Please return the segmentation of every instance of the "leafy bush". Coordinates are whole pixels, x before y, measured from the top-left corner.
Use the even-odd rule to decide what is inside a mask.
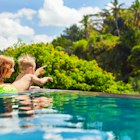
[[[17,59],[21,54],[26,54],[28,53],[32,55],[36,58],[37,67],[39,67],[43,65],[47,65],[44,76],[46,75],[49,76],[53,77],[54,81],[53,83],[47,83],[42,87],[46,88],[67,89],[72,89],[88,91],[110,92],[117,93],[126,93],[134,91],[132,90],[130,85],[127,85],[120,81],[121,82],[115,82],[115,77],[113,77],[112,73],[109,73],[105,71],[100,68],[95,60],[89,61],[84,60],[80,59],[74,55],[70,56],[62,51],[63,50],[59,47],[55,49],[54,48],[52,44],[48,44],[38,43],[40,44],[36,44],[26,45],[24,44],[19,47],[13,48],[9,48],[3,53],[6,55],[13,56],[14,58],[16,63],[15,68],[15,73],[10,80],[12,81],[16,76],[18,72]]]

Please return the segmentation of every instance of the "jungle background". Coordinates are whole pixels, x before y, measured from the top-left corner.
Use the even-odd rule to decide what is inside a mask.
[[[124,4],[115,0],[111,2],[113,6],[109,10],[103,9],[100,13],[96,14],[84,15],[78,25],[74,24],[64,30],[62,34],[50,43],[45,43],[41,42],[36,44],[34,43],[29,44],[25,44],[21,39],[16,43],[5,50],[0,52],[2,54],[14,57],[15,61],[15,72],[11,78],[12,79],[6,79],[7,82],[13,82],[18,73],[17,58],[22,54],[29,54],[33,55],[36,59],[37,67],[44,65],[48,65],[43,76],[47,75],[53,77],[54,81],[53,83],[47,83],[43,86],[44,88],[67,89],[75,90],[94,91],[98,92],[119,93],[140,93],[140,4],[139,0],[135,0],[130,7],[124,9]]]

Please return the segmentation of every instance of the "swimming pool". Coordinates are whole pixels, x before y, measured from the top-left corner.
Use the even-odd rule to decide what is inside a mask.
[[[93,93],[73,91],[49,90],[43,90],[40,92],[31,92],[19,94],[5,95],[0,95],[0,140],[27,140],[31,139],[36,140],[140,140],[140,101],[139,97],[122,95],[116,95],[115,97],[111,94],[107,94]]]

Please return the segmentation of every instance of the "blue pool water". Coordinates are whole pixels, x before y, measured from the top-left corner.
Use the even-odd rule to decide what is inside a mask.
[[[18,94],[8,95],[0,95],[0,140],[57,140],[140,140],[140,99],[133,96],[130,99],[130,96],[126,97],[126,95],[114,97],[113,95],[96,93],[81,92],[71,91],[43,90],[40,92],[33,92]]]

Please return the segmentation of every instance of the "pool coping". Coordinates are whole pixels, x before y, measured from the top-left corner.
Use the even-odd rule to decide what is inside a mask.
[[[118,98],[116,97],[121,98],[135,98],[140,99],[140,94],[124,94],[126,93],[122,94],[110,93],[94,92],[88,91],[74,90],[68,90],[54,89],[41,88],[39,89],[35,89],[34,91],[45,93],[46,92],[56,92],[61,93],[59,92],[64,93],[68,93],[66,92],[72,93],[70,92],[80,94],[85,94],[95,96],[100,96],[109,97],[107,96],[111,97],[115,97]]]

